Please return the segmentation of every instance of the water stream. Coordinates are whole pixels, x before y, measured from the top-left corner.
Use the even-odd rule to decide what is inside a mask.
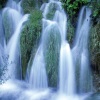
[[[6,7],[3,9],[2,14],[3,18],[4,18],[6,19],[3,19],[5,32],[6,36],[7,34],[11,37],[9,37],[7,40],[6,50],[5,51],[8,57],[7,66],[8,71],[7,75],[11,78],[15,78],[16,80],[16,78],[21,79],[22,77],[21,69],[20,52],[20,40],[19,42],[20,38],[19,40],[20,36],[20,33],[24,22],[27,21],[28,17],[28,15],[24,15],[24,17],[20,10],[19,7],[20,9],[20,3],[17,4],[15,1],[11,0],[9,0]],[[7,26],[8,24],[8,28],[6,28]],[[8,33],[6,34],[6,31]]]
[[[42,26],[41,38],[40,43],[37,49],[35,56],[33,57],[31,67],[29,66],[27,69],[27,83],[25,80],[21,80],[22,78],[21,58],[20,49],[20,34],[25,22],[28,20],[29,14],[27,14],[23,15],[22,9],[20,5],[21,5],[21,0],[20,2],[16,2],[13,0],[8,0],[7,6],[3,9],[2,14],[0,11],[0,36],[4,37],[0,41],[0,51],[3,52],[8,55],[8,62],[6,75],[11,77],[4,84],[0,85],[0,100],[85,100],[92,91],[92,78],[89,61],[88,42],[89,33],[90,25],[90,20],[91,10],[85,6],[84,6],[80,12],[79,19],[77,26],[73,48],[70,48],[70,45],[67,40],[67,23],[68,17],[67,19],[67,14],[65,14],[64,10],[60,1],[56,0],[49,0],[49,2],[42,5],[41,9],[43,13]],[[58,71],[58,85],[55,91],[52,87],[49,87],[48,78],[49,78],[47,74],[46,63],[47,60],[45,59],[47,46],[47,42],[52,34],[57,38],[55,34],[59,34],[60,32],[61,43],[59,51],[59,65],[57,66],[59,70]],[[2,65],[3,61],[2,54],[0,52],[0,65]],[[7,23],[9,27],[7,28],[5,23],[5,19],[8,20]],[[5,37],[4,32],[9,34],[9,37]],[[59,45],[54,45],[57,46]]]
[[[81,11],[81,12],[78,24],[77,29],[75,44],[72,50],[74,60],[74,64],[76,68],[75,71],[76,69],[76,79],[77,89],[78,91],[83,93],[84,92],[88,92],[92,90],[92,77],[89,64],[89,60],[88,47],[88,39],[89,35],[90,21],[91,10],[89,8],[85,7],[83,7]],[[85,81],[82,81],[83,80]]]

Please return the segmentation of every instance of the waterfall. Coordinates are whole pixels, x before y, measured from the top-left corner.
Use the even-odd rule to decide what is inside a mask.
[[[61,42],[62,40],[61,44],[60,57],[60,61],[59,66],[60,64],[59,72],[60,76],[59,74],[59,90],[62,94],[63,92],[66,93],[70,94],[74,93],[75,89],[74,84],[75,86],[74,79],[75,81],[74,76],[74,69],[73,65],[71,52],[70,47],[67,41],[66,40],[66,33],[67,17],[64,11],[61,6],[61,2],[52,0],[50,0],[50,2],[46,4],[45,9],[44,7],[43,17],[44,17],[43,21],[43,25],[42,40],[35,56],[33,62],[31,70],[29,83],[35,86],[32,87],[35,88],[40,88],[48,85],[44,85],[47,84],[47,79],[45,75],[46,75],[45,68],[45,62],[43,56],[44,58],[43,52],[45,52],[45,50],[43,50],[43,46],[45,46],[45,40],[48,39],[48,35],[46,35],[51,33],[48,31],[52,30],[52,27],[57,27],[60,33],[61,37]],[[54,5],[54,8],[56,4],[55,12],[54,10],[54,12],[50,19],[49,20],[48,15],[51,13],[50,10],[51,5],[53,7]],[[39,72],[39,74],[36,73]],[[44,81],[45,79],[45,83]]]
[[[75,40],[77,40],[76,37],[77,39],[81,26],[82,26],[84,14],[85,7],[86,6],[82,7],[81,11],[80,11],[78,20],[76,32]],[[76,41],[75,42],[76,44]]]
[[[89,61],[88,46],[88,40],[89,32],[90,24],[90,20],[91,10],[89,8],[85,7],[83,7],[81,11],[80,18],[79,16],[79,21],[76,33],[76,39],[74,44],[75,44],[72,50],[74,61],[75,68],[76,72],[76,78],[77,90],[82,93],[84,92],[88,92],[91,91],[92,86],[91,71],[90,73]]]
[[[8,59],[7,63],[8,63],[7,65],[8,73],[5,74],[10,77],[12,79],[17,79],[15,78],[21,79],[22,77],[21,63],[20,58],[21,60],[20,55],[20,35],[23,24],[23,23],[27,21],[28,17],[28,15],[25,15],[23,16],[20,5],[20,2],[18,3],[12,0],[8,0],[7,6],[4,8],[2,12],[3,22],[5,33],[7,44],[6,49],[5,47],[6,51],[7,56],[8,54]]]
[[[10,38],[13,34],[14,33],[16,28],[22,17],[23,16],[21,8],[20,3],[16,3],[16,2],[12,0],[8,0],[7,6],[3,9],[2,14],[4,28],[5,32],[5,34],[6,38],[5,36],[7,44]],[[13,8],[12,6],[13,4]]]
[[[2,21],[2,15],[0,10],[0,43],[4,48],[5,42],[5,38],[4,33],[4,29]]]
[[[59,68],[60,66],[59,71],[59,88],[61,93],[65,93],[70,94],[74,93],[75,89],[75,84],[74,79],[75,81],[74,76],[74,70],[72,58],[70,47],[67,41],[66,40],[66,35],[67,29],[66,31],[67,26],[66,28],[67,22],[67,17],[64,11],[61,6],[61,4],[59,1],[59,5],[62,10],[57,10],[54,17],[54,21],[56,21],[58,23],[61,35],[61,44],[60,55],[60,59]]]
[[[40,89],[48,87],[47,86],[47,77],[45,67],[44,57],[43,53],[43,49],[42,44],[41,44],[38,49],[36,53],[35,58],[34,58],[31,70],[29,82],[30,83],[32,88],[36,89]]]
[[[60,31],[61,39],[61,46],[60,53],[60,57],[59,68],[60,66],[59,71],[59,91],[62,93],[73,94],[75,90],[75,84],[74,79],[75,81],[74,76],[74,70],[72,58],[70,47],[67,41],[66,40],[66,35],[67,29],[66,31],[67,26],[66,28],[67,24],[67,17],[63,9],[62,10],[61,2],[57,1],[50,0],[50,3],[48,4],[45,12],[44,15],[47,13],[48,14],[50,4],[53,3],[56,5],[58,5],[55,11],[54,18],[53,16],[53,21],[55,21],[58,25]]]
[[[8,0],[7,5],[6,6],[16,10],[20,12],[21,13],[22,13],[21,2],[22,1],[18,2],[17,0]]]
[[[70,94],[70,95],[74,93],[75,91],[75,84],[74,79],[75,81],[74,76],[74,69],[72,59],[71,51],[68,43],[67,42],[63,42],[61,45],[60,56],[60,82],[59,83],[60,87],[59,85],[60,91],[61,93]]]
[[[20,79],[22,74],[21,71],[21,66],[20,62],[21,64],[20,59],[20,47],[19,42],[20,34],[22,27],[23,24],[26,20],[27,22],[28,16],[29,15],[24,15],[18,25],[15,31],[15,32],[9,41],[8,45],[7,46],[7,52],[9,56],[8,62],[9,62],[8,68],[9,72],[11,78],[15,78],[19,76]],[[17,71],[18,69],[18,73]]]
[[[35,57],[34,57],[32,65],[29,79],[29,83],[32,85],[30,86],[36,89],[47,88],[48,84],[47,78],[46,67],[45,69],[46,65],[45,58],[46,50],[44,49],[46,46],[46,41],[48,40],[51,33],[50,32],[52,29],[54,25],[55,28],[56,26],[58,30],[59,29],[57,24],[53,19],[51,20],[47,18],[47,14],[49,13],[49,8],[47,8],[51,6],[50,5],[52,2],[48,3],[47,3],[44,9],[43,13],[43,17],[44,17],[42,21],[43,22],[42,25],[43,25],[42,32],[42,36],[40,44],[38,49],[37,50]],[[55,31],[54,34],[56,34]],[[59,6],[58,3],[57,5]],[[54,3],[56,3],[55,1]],[[37,74],[38,73],[40,74]]]
[[[1,68],[4,66],[5,62],[7,63],[7,67],[5,75],[11,78],[2,85],[0,85],[0,100],[34,100],[85,100],[85,99],[92,90],[92,78],[89,61],[88,41],[90,25],[91,17],[90,19],[91,11],[89,8],[85,6],[81,9],[77,26],[73,48],[71,49],[69,44],[67,40],[67,21],[68,19],[66,13],[65,13],[61,3],[59,0],[49,0],[49,2],[48,3],[44,3],[40,9],[43,13],[42,24],[42,29],[40,42],[36,52],[35,56],[31,58],[30,59],[27,69],[27,83],[24,79],[22,82],[21,54],[20,51],[20,37],[21,31],[26,21],[28,20],[29,14],[25,14],[24,16],[22,10],[21,5],[21,1],[19,0],[20,2],[16,2],[16,0],[8,0],[6,7],[0,13],[0,37],[2,37],[2,39],[0,39],[0,70],[4,68]],[[55,77],[57,82],[57,87],[50,86],[48,85],[54,82],[55,83]],[[6,60],[5,58],[6,58],[5,54],[9,55],[8,56]],[[0,79],[5,78],[5,76],[4,77],[0,76]],[[29,63],[32,62],[32,64]]]
[[[5,8],[4,9],[2,14],[4,26],[6,38],[7,43],[8,42],[10,38],[13,34],[19,22],[22,17],[21,13],[14,9],[7,7]],[[16,19],[16,20],[15,21],[15,19]]]

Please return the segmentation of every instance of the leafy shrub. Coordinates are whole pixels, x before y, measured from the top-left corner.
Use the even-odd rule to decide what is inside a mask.
[[[69,16],[69,17],[72,22],[74,18],[75,20],[75,16],[76,18],[78,14],[77,14],[82,6],[88,4],[88,0],[73,0],[75,1],[71,0],[61,0],[64,8],[65,8],[65,10]]]
[[[21,55],[22,62],[22,66],[23,76],[25,76],[25,73],[27,68],[27,64],[31,56],[31,53],[32,49],[39,43],[36,41],[39,41],[42,29],[42,23],[41,18],[42,20],[42,15],[41,11],[37,10],[33,10],[35,11],[31,13],[29,19],[26,24],[22,31],[21,36],[20,42],[21,44],[21,53],[22,57]]]
[[[93,22],[94,25],[97,24],[98,20],[99,22],[100,14],[100,1],[98,0],[99,1],[92,0],[91,4],[89,6],[91,7],[92,11],[92,15],[91,15]]]

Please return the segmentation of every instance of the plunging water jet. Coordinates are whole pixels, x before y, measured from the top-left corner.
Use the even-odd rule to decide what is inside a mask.
[[[89,8],[85,7],[83,7],[81,11],[80,18],[79,16],[79,21],[77,29],[75,44],[72,50],[74,62],[76,73],[76,77],[77,91],[82,93],[85,92],[91,92],[92,88],[92,77],[90,68],[89,64],[89,60],[88,47],[88,40],[89,34],[90,24],[90,20],[91,10]],[[83,16],[85,17],[82,17]]]

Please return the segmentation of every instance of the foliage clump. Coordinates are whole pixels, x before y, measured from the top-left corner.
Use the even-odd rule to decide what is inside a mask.
[[[88,4],[90,2],[87,0],[61,0],[64,8],[67,13],[68,14],[71,21],[72,21],[75,19],[76,20],[75,17],[77,17],[79,11],[82,6]],[[74,21],[74,22],[75,22],[75,21]]]
[[[21,6],[22,6],[24,13],[31,13],[35,8],[39,9],[43,3],[43,2],[47,2],[47,0],[22,0]]]
[[[91,27],[90,41],[89,47],[90,51],[90,57],[91,63],[93,67],[94,70],[98,72],[100,72],[100,21],[98,21],[98,23],[94,26]],[[100,20],[100,19],[99,18],[99,20]]]
[[[35,3],[34,0],[22,0],[21,6],[22,6],[24,13],[28,13],[32,12],[35,7]]]
[[[90,6],[91,10],[92,8],[92,13],[91,18],[92,16],[93,24],[96,25],[97,24],[100,18],[100,1],[99,0],[95,1],[97,0],[92,0],[92,1],[89,6]]]
[[[30,15],[29,19],[26,24],[21,33],[21,37],[20,41],[21,47],[21,53],[22,67],[23,71],[22,69],[23,73],[23,76],[25,76],[25,73],[27,68],[27,64],[31,56],[32,49],[36,47],[35,46],[39,43],[36,41],[39,41],[42,29],[42,19],[41,21],[42,17],[42,14],[40,10],[34,10]]]

